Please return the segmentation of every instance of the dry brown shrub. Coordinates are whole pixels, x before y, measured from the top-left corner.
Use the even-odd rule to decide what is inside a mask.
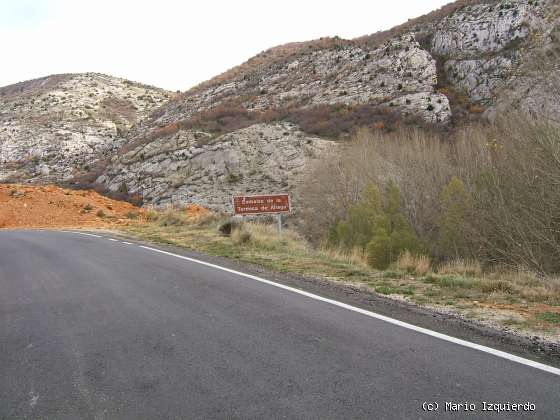
[[[410,273],[413,273],[419,276],[424,276],[430,271],[431,261],[429,257],[425,255],[416,255],[407,250],[399,256],[398,260],[396,261],[395,265],[399,270]]]
[[[390,180],[398,185],[404,201],[404,209],[417,234],[427,242],[436,243],[440,211],[439,196],[444,186],[455,176],[470,180],[478,174],[481,166],[490,160],[484,148],[486,137],[484,126],[472,126],[456,132],[451,139],[438,132],[405,127],[389,133],[378,130],[359,130],[350,143],[338,147],[316,164],[309,177],[310,182],[302,187],[302,195],[306,232],[312,240],[318,240],[325,233],[323,226],[329,226],[343,218],[348,208],[357,202],[365,184],[372,183],[382,187]]]
[[[483,107],[477,104],[473,104],[468,107],[468,111],[473,114],[480,114],[484,112],[485,110]]]
[[[465,276],[474,276],[476,277],[482,275],[482,268],[480,262],[473,259],[457,258],[446,262],[442,264],[438,267],[437,272],[444,275],[450,275],[457,274]]]

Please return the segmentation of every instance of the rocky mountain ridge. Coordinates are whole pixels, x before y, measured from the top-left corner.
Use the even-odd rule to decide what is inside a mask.
[[[324,153],[334,148],[356,128],[363,125],[379,130],[390,129],[400,122],[445,127],[483,117],[492,118],[499,110],[515,106],[537,114],[545,111],[560,115],[559,97],[546,84],[551,77],[559,75],[558,60],[547,58],[558,42],[559,13],[557,0],[460,0],[440,10],[383,33],[378,33],[353,40],[330,38],[278,47],[262,53],[247,62],[189,91],[172,97],[168,92],[154,90],[153,102],[142,104],[140,93],[133,95],[134,119],[126,119],[126,112],[117,113],[119,122],[101,117],[105,99],[97,98],[95,134],[106,128],[112,135],[100,135],[108,141],[76,141],[75,153],[62,154],[64,164],[23,165],[29,180],[69,179],[78,172],[87,172],[88,163],[97,158],[104,162],[91,174],[104,189],[141,195],[146,204],[158,206],[197,203],[217,210],[231,211],[231,194],[291,191],[297,195],[297,187],[307,176],[306,169]],[[29,148],[24,136],[11,134],[8,141],[0,139],[0,162],[12,162],[16,144]],[[54,141],[52,129],[42,125],[38,142],[43,151]],[[4,163],[0,174],[22,173],[20,166],[9,173]],[[49,112],[50,124],[57,125],[55,115]],[[89,133],[87,124],[80,124],[80,130]],[[545,66],[547,71],[546,77],[537,77]],[[2,101],[0,122],[6,112]],[[546,66],[536,59],[546,57]]]

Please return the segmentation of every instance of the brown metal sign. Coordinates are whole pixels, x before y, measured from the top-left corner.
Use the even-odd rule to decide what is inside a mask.
[[[287,213],[290,212],[290,200],[288,194],[276,194],[274,195],[236,196],[233,199],[234,214],[239,215],[246,215],[269,214]]]

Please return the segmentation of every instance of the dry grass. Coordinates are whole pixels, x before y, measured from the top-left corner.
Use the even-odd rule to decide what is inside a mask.
[[[477,277],[482,274],[482,270],[481,265],[477,260],[469,259],[457,258],[442,264],[438,267],[437,272],[442,275],[455,274],[472,276]]]
[[[237,226],[232,231],[231,238],[235,245],[247,245],[259,249],[271,251],[285,249],[293,251],[302,252],[309,250],[308,246],[302,237],[295,232],[290,230],[283,230],[282,236],[279,236],[276,225],[252,222],[247,222]]]
[[[146,210],[144,214],[144,217],[145,221],[149,222],[153,222],[157,221],[159,217],[159,213],[155,210],[150,208],[151,209]]]
[[[556,277],[544,277],[528,270],[523,268],[513,271],[494,271],[484,276],[488,281],[505,283],[509,284],[512,293],[529,302],[538,303],[543,303],[558,306],[560,305],[560,278]]]
[[[279,237],[276,225],[256,222],[234,223],[228,233],[220,232],[219,228],[231,221],[228,216],[209,212],[205,217],[193,219],[187,216],[184,211],[170,208],[158,213],[154,210],[144,223],[128,230],[129,232],[148,240],[179,246],[213,255],[222,256],[260,265],[276,271],[289,272],[321,278],[332,278],[348,279],[352,281],[365,280],[375,275],[375,271],[368,267],[362,253],[356,250],[345,254],[329,251],[315,249],[299,234],[286,228]]]
[[[368,267],[367,258],[367,254],[362,248],[356,247],[349,251],[339,248],[324,247],[319,249],[318,252],[323,256],[336,260],[345,261],[351,264],[364,267]]]
[[[430,271],[431,261],[429,257],[425,255],[415,255],[408,251],[403,252],[400,256],[395,264],[396,268],[402,271],[409,273],[413,273],[419,276],[424,276]]]

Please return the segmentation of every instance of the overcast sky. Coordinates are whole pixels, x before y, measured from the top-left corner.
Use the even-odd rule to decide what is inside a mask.
[[[184,90],[247,60],[252,56],[270,47],[292,41],[301,41],[336,35],[348,39],[390,28],[409,19],[439,8],[451,0],[324,0],[320,1],[294,0],[271,1],[261,0],[149,0],[0,0],[0,35],[1,43],[0,86],[56,73],[97,72],[113,75],[173,90]]]

